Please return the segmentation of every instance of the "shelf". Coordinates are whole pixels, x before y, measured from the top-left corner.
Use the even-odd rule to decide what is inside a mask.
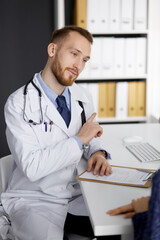
[[[148,30],[144,30],[140,31],[139,29],[139,31],[133,30],[131,31],[122,31],[124,32],[120,31],[116,32],[109,31],[105,33],[92,33],[93,36],[106,35],[144,35],[148,34],[149,31]]]
[[[104,89],[102,96],[115,95],[115,110],[116,106],[120,106],[120,100],[118,105],[116,101],[116,93],[119,97],[124,87],[128,84],[128,91],[133,87],[133,91],[130,90],[130,96],[136,94],[136,101],[139,99],[141,106],[143,102],[144,112],[139,113],[139,115],[144,115],[147,111],[148,106],[146,106],[146,85],[148,88],[148,78],[150,78],[149,70],[148,55],[148,49],[150,33],[151,29],[148,29],[149,24],[148,19],[148,1],[146,0],[146,3],[142,9],[142,20],[145,24],[138,25],[134,18],[126,31],[126,26],[120,24],[118,26],[112,22],[118,16],[114,4],[113,4],[111,9],[113,16],[108,20],[108,18],[104,21],[110,21],[105,28],[95,25],[101,21],[96,19],[96,15],[93,10],[92,14],[87,16],[89,10],[84,14],[87,2],[92,5],[87,5],[88,9],[93,7],[94,3],[91,1],[76,0],[77,4],[75,9],[70,2],[70,9],[75,17],[77,12],[76,22],[73,24],[83,27],[88,26],[88,30],[92,33],[95,45],[98,50],[96,53],[94,46],[92,47],[91,58],[83,73],[76,79],[76,83],[83,84],[83,87],[89,90],[93,98],[96,111],[98,112],[99,106],[97,102],[99,99],[99,84],[108,90],[104,83],[109,86],[113,84],[115,85],[113,94],[108,93],[106,95]],[[126,113],[123,118],[119,118],[113,117],[97,118],[99,123],[132,123],[145,122],[149,119],[145,116],[139,117],[127,117],[130,113]],[[95,9],[99,8],[100,18],[104,20],[102,16],[101,15],[104,9],[99,0],[97,0],[97,4]],[[136,4],[132,10],[133,17],[135,17],[135,10]],[[104,47],[103,55],[99,56],[101,52],[102,47]],[[106,102],[108,101],[105,96],[102,102]],[[86,25],[84,26],[81,21],[83,19]],[[130,104],[135,105],[134,101],[130,101]],[[65,14],[68,14],[68,9],[66,8]],[[92,20],[96,20],[93,27]],[[117,18],[115,22],[121,20]],[[120,68],[122,63],[123,70]],[[118,116],[122,116],[117,113],[115,114]],[[123,2],[119,0],[120,5]],[[106,5],[108,10],[110,6]],[[138,0],[135,2],[139,5]],[[96,56],[96,58],[92,58],[92,56]],[[64,2],[68,4],[67,0]],[[106,114],[101,116],[108,116]],[[129,71],[135,69],[135,71]],[[87,22],[87,17],[89,18]],[[136,103],[136,107],[138,108]],[[136,112],[134,112],[135,116]]]
[[[102,80],[120,80],[118,81],[125,80],[145,80],[147,77],[147,73],[146,75],[140,76],[115,76],[99,77],[100,78],[96,77],[95,78],[93,77],[89,79],[90,78],[80,78],[80,77],[76,80],[77,82],[80,81],[86,81],[95,80],[93,81],[99,80],[97,81]]]
[[[135,117],[119,118],[114,117],[112,118],[107,117],[109,118],[97,118],[97,121],[100,123],[108,123],[112,122],[110,123],[125,122],[129,122],[127,123],[132,122],[145,122],[147,121],[147,117],[146,116],[142,117]]]

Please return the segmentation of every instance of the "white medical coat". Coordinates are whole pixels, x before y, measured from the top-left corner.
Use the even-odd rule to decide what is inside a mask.
[[[42,200],[46,202],[55,203],[66,204],[76,196],[81,194],[78,182],[75,180],[76,174],[76,168],[83,154],[87,160],[95,150],[103,147],[99,139],[94,139],[90,142],[89,147],[85,153],[79,147],[77,141],[73,138],[79,131],[82,126],[81,114],[82,109],[77,101],[82,101],[87,119],[91,116],[94,111],[91,95],[86,90],[74,83],[69,89],[71,94],[71,120],[68,129],[60,114],[52,103],[45,94],[39,83],[35,73],[34,80],[35,84],[39,87],[42,93],[42,101],[43,123],[40,125],[35,125],[25,122],[23,118],[24,102],[24,94],[23,96],[24,86],[9,96],[5,106],[5,118],[7,127],[6,134],[9,147],[15,161],[14,167],[7,191],[2,194],[1,200],[5,207],[5,210],[8,214],[12,204],[13,198],[20,199],[31,199]],[[25,117],[27,120],[31,119],[38,122],[41,116],[40,111],[39,98],[37,90],[30,83],[27,91]],[[46,133],[45,131],[44,121],[48,123],[48,130]],[[53,121],[53,126],[49,126],[49,121]],[[75,214],[82,214],[81,212],[77,213]]]

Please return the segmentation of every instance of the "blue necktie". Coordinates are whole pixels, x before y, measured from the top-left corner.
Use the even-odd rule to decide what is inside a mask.
[[[71,118],[71,114],[67,106],[66,101],[64,96],[58,96],[56,99],[56,100],[58,107],[57,109],[63,118],[68,128]]]

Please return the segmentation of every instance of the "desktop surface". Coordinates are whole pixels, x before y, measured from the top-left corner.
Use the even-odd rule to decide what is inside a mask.
[[[142,188],[125,186],[121,186],[109,184],[80,181],[82,191],[89,214],[93,229],[96,236],[107,235],[128,235],[133,236],[132,219],[125,219],[123,215],[115,216],[110,216],[106,214],[108,210],[130,203],[132,199],[150,195],[151,188]],[[156,169],[160,168],[160,161],[156,161],[147,163],[142,163],[137,159],[126,149],[122,140],[126,136],[140,136],[144,142],[148,142],[160,151],[160,124],[114,124],[110,125],[102,125],[103,129],[103,133],[102,138],[103,144],[107,151],[111,153],[112,160],[109,160],[111,165],[115,165],[151,169]],[[82,160],[78,167],[78,172],[79,174],[86,169],[87,164],[85,160]]]
[[[149,162],[147,163],[142,163],[127,150],[123,141],[123,138],[128,136],[130,137],[137,136],[141,138],[143,142],[147,142],[151,144],[153,146],[159,151],[160,151],[160,124],[156,123],[158,124],[128,124],[106,125],[102,125],[103,129],[103,133],[102,138],[101,138],[105,148],[111,153],[112,160],[109,162],[113,165],[118,165],[132,167],[137,167],[151,169],[149,168],[158,169],[160,166],[160,161]]]

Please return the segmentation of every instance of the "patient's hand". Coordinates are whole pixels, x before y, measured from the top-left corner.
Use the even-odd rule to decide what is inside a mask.
[[[109,214],[111,216],[122,214],[126,214],[123,216],[126,218],[130,218],[136,213],[143,212],[148,210],[148,205],[150,197],[148,196],[149,197],[144,197],[134,200],[133,199],[131,204],[130,202],[130,204],[119,207],[112,210],[110,210],[106,213]]]

